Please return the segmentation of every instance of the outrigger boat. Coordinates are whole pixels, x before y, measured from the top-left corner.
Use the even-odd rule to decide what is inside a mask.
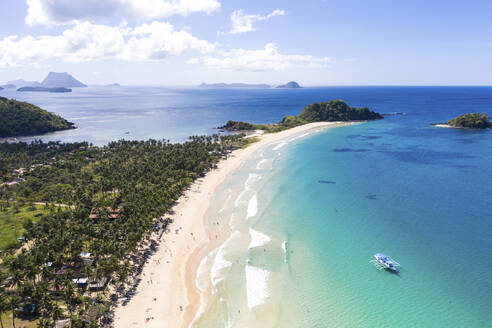
[[[394,272],[398,272],[398,267],[401,265],[387,255],[383,253],[378,253],[374,255],[374,259],[370,261],[378,270],[386,269]]]

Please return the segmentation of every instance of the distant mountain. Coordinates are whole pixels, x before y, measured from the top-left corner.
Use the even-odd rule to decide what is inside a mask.
[[[40,83],[36,81],[27,81],[23,79],[17,79],[19,80],[15,80],[7,82],[7,85],[12,85],[15,87],[36,86],[42,86],[41,83]]]
[[[22,87],[18,89],[17,90],[17,91],[22,92],[44,92],[59,93],[63,93],[72,92],[72,89],[61,87],[50,88],[44,87]]]
[[[294,81],[291,81],[286,84],[277,86],[277,88],[302,88],[298,83]]]
[[[68,88],[73,87],[86,87],[88,86],[79,81],[74,78],[74,77],[67,73],[62,73],[50,72],[46,77],[41,84],[45,87],[64,87]]]
[[[203,83],[199,86],[205,88],[271,88],[271,86],[266,84],[256,84],[236,83],[229,83],[231,84],[223,83],[217,83],[211,84]]]

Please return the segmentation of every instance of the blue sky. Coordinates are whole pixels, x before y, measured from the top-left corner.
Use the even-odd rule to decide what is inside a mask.
[[[88,84],[120,83],[134,85],[196,85],[202,82],[241,82],[278,84],[294,79],[304,85],[492,85],[492,2],[483,0],[455,1],[433,0],[394,1],[386,0],[363,1],[305,0],[301,1],[161,0],[0,0],[0,12],[4,13],[0,22],[0,83],[19,78],[40,80],[50,71],[67,71]]]

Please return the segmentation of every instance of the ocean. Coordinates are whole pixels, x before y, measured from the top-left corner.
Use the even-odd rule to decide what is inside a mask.
[[[340,98],[353,106],[367,106],[381,113],[403,113],[377,121],[306,133],[269,146],[257,152],[217,190],[206,220],[212,232],[230,231],[217,249],[211,249],[201,262],[196,281],[203,295],[201,309],[194,322],[196,327],[488,327],[492,321],[492,164],[492,130],[472,131],[437,128],[428,124],[445,121],[465,112],[484,112],[492,115],[492,87],[333,87],[292,90],[218,90],[138,87],[76,89],[72,94],[34,94],[0,91],[0,95],[33,102],[78,124],[80,129],[45,135],[43,140],[82,141],[103,144],[120,138],[185,140],[188,135],[218,132],[215,128],[230,119],[261,123],[274,122],[289,114],[296,114],[308,103]],[[385,252],[402,264],[398,275],[376,270],[369,262],[377,252]]]

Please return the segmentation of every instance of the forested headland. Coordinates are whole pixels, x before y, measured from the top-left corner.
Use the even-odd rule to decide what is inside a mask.
[[[2,97],[0,97],[0,137],[11,137],[35,135],[74,128],[74,124],[57,115],[42,109],[32,104]]]
[[[0,233],[13,235],[10,243],[2,246],[0,270],[0,319],[4,320],[13,314],[11,321],[2,324],[24,323],[23,318],[40,327],[53,327],[55,321],[65,318],[69,320],[71,327],[97,327],[110,321],[109,309],[112,302],[126,294],[129,288],[129,277],[138,273],[146,259],[159,245],[149,237],[157,233],[165,233],[170,222],[166,215],[178,199],[196,178],[203,176],[232,151],[249,143],[242,135],[214,136],[190,137],[189,141],[175,144],[158,140],[112,142],[103,147],[95,147],[85,143],[0,143],[0,220],[8,220],[14,215],[23,225],[0,225]]]
[[[316,122],[352,121],[364,121],[382,119],[382,115],[371,110],[367,107],[358,108],[350,106],[341,100],[331,100],[333,101],[317,103],[317,102],[307,106],[296,116],[289,115],[284,117],[279,123],[273,124],[253,124],[245,122],[235,121],[229,121],[223,126],[218,128],[231,131],[260,130],[264,130],[267,132],[277,132],[297,126],[309,123]]]
[[[461,115],[453,119],[452,119],[445,123],[447,125],[458,128],[483,129],[488,128],[492,128],[492,122],[490,122],[489,118],[486,114],[474,113],[469,113],[467,114]]]

